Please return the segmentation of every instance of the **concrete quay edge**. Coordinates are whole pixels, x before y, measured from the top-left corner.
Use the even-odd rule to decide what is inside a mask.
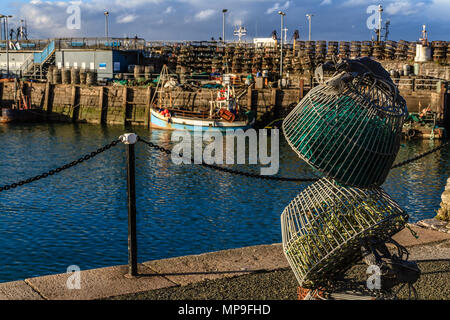
[[[178,286],[183,286],[208,280],[232,277],[259,272],[267,272],[285,268],[289,266],[283,253],[281,244],[260,245],[180,257],[144,262],[138,265],[139,277],[130,278],[127,274],[129,268],[125,265],[80,271],[80,289],[68,289],[67,284],[71,275],[66,273],[30,278],[11,282],[0,283],[0,300],[91,300]],[[450,244],[450,234],[411,225],[412,229],[418,234],[419,239],[415,239],[408,229],[404,229],[392,238],[404,246],[414,249],[411,258],[417,260],[431,258],[440,259],[444,258],[450,259],[450,245],[441,246],[443,242]]]

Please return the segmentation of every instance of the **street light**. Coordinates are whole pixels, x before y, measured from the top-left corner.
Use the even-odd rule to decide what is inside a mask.
[[[280,52],[281,50],[280,57],[280,86],[282,86],[283,68],[283,35],[284,19],[285,13],[281,11],[279,11],[278,14],[280,14],[281,18],[281,30],[280,34],[281,38],[281,45]]]
[[[225,44],[225,15],[228,10],[227,9],[223,9],[222,11],[223,15],[223,21],[222,32],[222,36],[223,44]]]
[[[4,18],[6,22],[5,34],[6,38],[6,51],[7,69],[7,76],[9,79],[9,40],[7,32],[8,28],[9,28],[8,23],[8,18],[12,18],[12,16],[10,15],[4,15],[0,14],[0,19],[2,19]]]
[[[108,20],[109,12],[107,11],[104,12],[105,18],[105,34],[107,41],[108,39]]]
[[[311,41],[311,19],[313,15],[314,17],[314,14],[306,14],[306,16],[309,22],[309,41]]]

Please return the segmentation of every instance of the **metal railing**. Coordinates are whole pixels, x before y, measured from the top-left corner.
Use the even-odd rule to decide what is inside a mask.
[[[53,41],[51,41],[44,49],[43,51],[34,53],[34,63],[39,64],[43,63],[52,55],[55,50],[55,42]]]
[[[399,89],[403,89],[415,91],[423,90],[426,91],[437,91],[438,88],[441,83],[446,82],[446,80],[439,79],[421,78],[392,78],[393,82],[397,85]]]

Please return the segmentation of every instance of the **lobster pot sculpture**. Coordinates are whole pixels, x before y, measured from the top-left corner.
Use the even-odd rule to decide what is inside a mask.
[[[345,272],[361,258],[361,242],[369,238],[384,241],[405,227],[408,218],[407,214],[380,188],[364,189],[339,186],[334,180],[323,178],[307,188],[301,193],[286,207],[281,216],[282,236],[284,253],[301,286],[307,288],[314,288],[322,285],[336,276]]]
[[[367,65],[355,60],[348,60],[346,67],[352,71],[342,71],[326,82],[312,89],[292,111],[283,122],[283,132],[289,144],[302,159],[315,168],[343,184],[362,188],[380,186],[385,180],[399,150],[402,126],[407,113],[406,104],[387,73],[377,62],[363,60]]]

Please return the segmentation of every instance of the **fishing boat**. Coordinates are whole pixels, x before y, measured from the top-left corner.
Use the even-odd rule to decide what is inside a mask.
[[[231,129],[241,129],[245,130],[250,128],[254,125],[255,119],[252,111],[245,112],[239,107],[238,100],[239,96],[236,96],[234,89],[228,82],[224,87],[218,90],[216,98],[209,101],[210,106],[209,111],[192,111],[181,108],[174,108],[171,106],[163,106],[160,98],[157,104],[155,102],[155,97],[157,93],[162,91],[164,80],[167,80],[168,71],[166,66],[164,66],[160,76],[155,94],[152,100],[151,115],[150,124],[152,128],[168,130],[208,130],[212,129],[224,131]]]
[[[38,110],[32,110],[31,105],[31,100],[29,96],[25,95],[22,81],[16,79],[12,80],[8,78],[1,82],[10,82],[14,81],[16,86],[15,90],[18,94],[14,93],[14,100],[12,104],[8,106],[0,106],[0,123],[23,122],[32,122],[40,119],[41,115]]]

